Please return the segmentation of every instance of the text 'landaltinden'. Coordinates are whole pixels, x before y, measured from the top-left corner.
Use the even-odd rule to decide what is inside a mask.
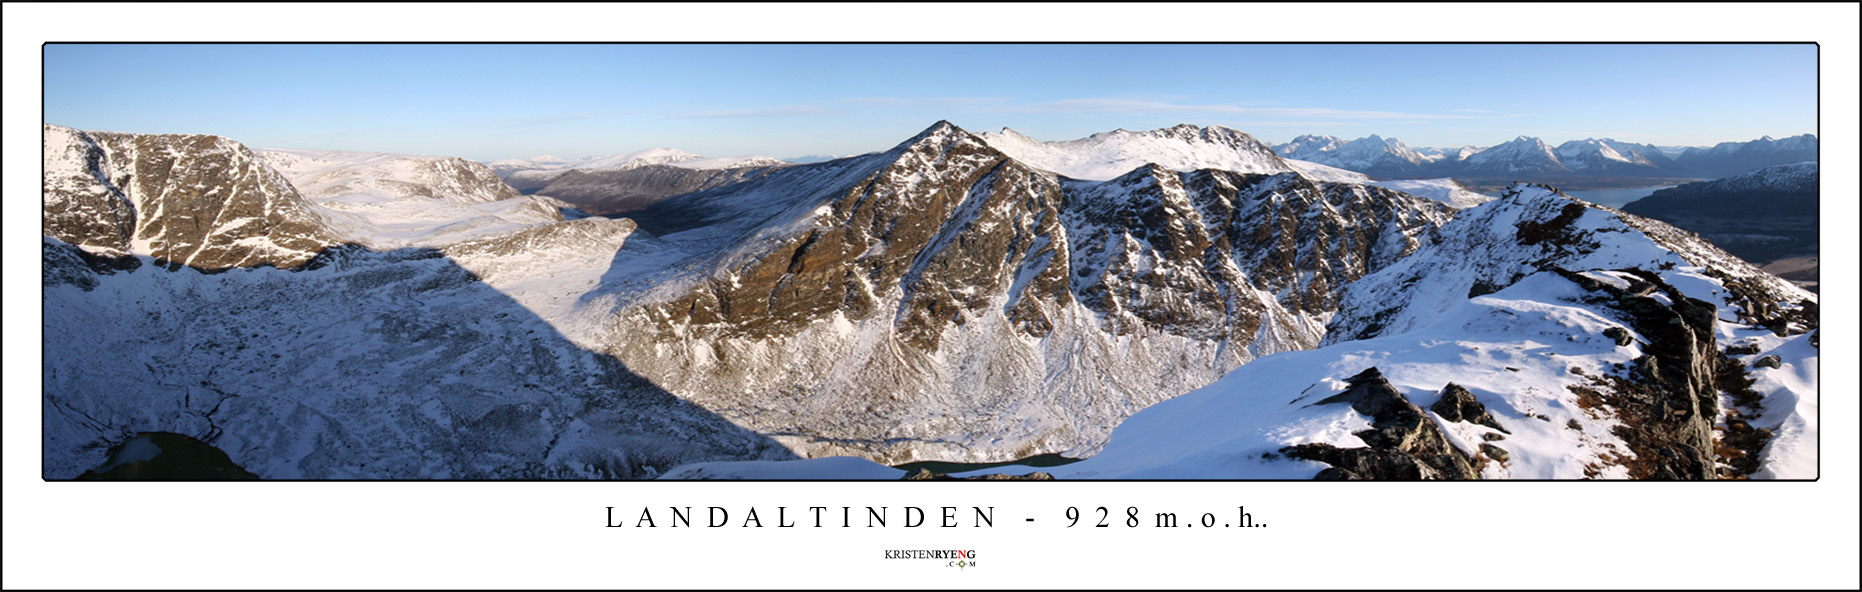
[[[606,527],[758,527],[788,528],[857,527],[873,528],[896,527],[986,528],[994,526],[995,507],[971,507],[967,516],[956,507],[947,506],[928,509],[914,506],[892,507],[811,506],[793,511],[787,506],[760,509],[753,507],[736,509],[714,506],[700,508],[669,506],[662,509],[642,506],[631,523],[624,518],[629,512],[608,505]]]

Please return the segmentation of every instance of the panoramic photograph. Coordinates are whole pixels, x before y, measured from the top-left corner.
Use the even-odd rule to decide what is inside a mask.
[[[47,43],[43,47],[42,480],[1814,480],[1819,478],[1819,46],[1815,44],[842,44],[152,44]]]

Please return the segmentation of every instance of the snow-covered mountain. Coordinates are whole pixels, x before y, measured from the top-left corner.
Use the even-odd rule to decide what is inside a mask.
[[[1557,151],[1560,161],[1567,169],[1598,173],[1625,173],[1632,174],[1646,172],[1652,169],[1659,171],[1677,171],[1678,166],[1657,147],[1652,145],[1627,143],[1608,139],[1587,139],[1569,141],[1558,146]]]
[[[1519,186],[1497,201],[1464,211],[1413,254],[1348,286],[1323,347],[1257,358],[1206,387],[1147,408],[1119,425],[1101,452],[1080,462],[1054,467],[1001,467],[966,475],[1046,472],[1058,478],[1180,479],[1655,478],[1817,478],[1817,347],[1815,298],[1664,224],[1572,200],[1547,188]],[[812,477],[898,478],[903,473],[840,458],[770,463],[710,463],[679,468],[664,478],[782,478],[788,469]]]
[[[214,269],[268,265],[287,268],[301,266],[336,240],[321,212],[311,207],[286,179],[243,145],[223,137],[204,135],[148,135],[83,131],[47,124],[43,128],[44,191],[42,196],[45,234],[65,242],[86,245],[107,256],[138,255],[155,258],[166,265]]]
[[[1523,173],[1569,173],[1570,169],[1562,163],[1555,149],[1539,139],[1522,135],[1510,141],[1493,146],[1469,156],[1463,160],[1459,171],[1468,174],[1493,175],[1519,175]]]
[[[1711,193],[1765,192],[1769,193],[1816,194],[1820,187],[1820,168],[1817,160],[1787,164],[1769,166],[1734,176],[1678,186],[1671,189],[1682,190],[1675,193],[1695,192]]]
[[[467,240],[511,232],[529,226],[583,215],[564,202],[543,196],[525,196],[499,180],[486,165],[459,158],[393,154],[303,150],[259,150],[260,159],[283,175],[316,207],[326,227],[342,242],[383,250],[411,247],[439,247]]]
[[[946,122],[883,154],[780,169],[745,182],[666,200],[635,218],[660,240],[630,242],[610,267],[616,323],[603,341],[632,369],[673,391],[809,455],[858,454],[891,462],[937,459],[987,461],[1061,451],[1085,454],[1102,442],[1107,429],[1138,408],[1197,387],[1253,357],[1315,344],[1337,287],[1416,248],[1415,237],[1447,219],[1450,209],[1436,202],[1372,186],[1316,182],[1298,174],[1250,175],[1213,169],[1184,173],[1148,164],[1107,181],[1072,180],[1026,165]]]
[[[302,195],[314,199],[364,193],[392,198],[421,197],[466,204],[483,203],[518,197],[520,193],[500,181],[494,171],[485,165],[461,158],[319,150],[261,150],[258,154],[266,164],[287,176]]]
[[[1696,233],[1748,261],[1761,265],[1783,258],[1818,256],[1819,250],[1819,230],[1820,174],[1818,162],[1812,161],[1763,168],[1739,175],[1664,189],[1622,207],[1625,211],[1661,220]],[[1814,271],[1805,280],[1816,281]]]
[[[1133,133],[1122,129],[1068,141],[1042,142],[1006,128],[996,133],[985,133],[980,136],[993,148],[1025,164],[1076,179],[1109,180],[1146,164],[1156,164],[1174,171],[1217,169],[1246,173],[1274,174],[1300,171],[1297,167],[1275,154],[1272,149],[1245,133],[1222,126],[1199,127],[1184,124],[1167,128]],[[1362,178],[1332,178],[1330,169],[1308,168],[1326,181],[1358,181]]]
[[[1450,163],[1464,161],[1470,156],[1486,148],[1485,146],[1476,146],[1468,145],[1455,148],[1443,148],[1421,147],[1415,148],[1416,152],[1429,160]]]
[[[427,171],[422,160],[374,155],[356,159],[285,160],[300,167],[282,174],[237,142],[213,136],[112,134],[46,126],[44,277],[44,477],[66,479],[98,465],[110,448],[138,433],[167,432],[191,436],[225,451],[237,464],[265,478],[462,478],[647,477],[681,463],[702,460],[793,457],[791,452],[647,383],[615,361],[567,338],[552,325],[575,315],[576,289],[587,289],[634,229],[631,221],[594,218],[568,220],[546,199],[532,196],[468,203],[471,196],[515,193],[464,166],[425,181],[461,190],[448,199],[406,194],[403,173]],[[306,199],[287,178],[295,177],[334,190],[327,198]]]
[[[1774,140],[1769,136],[1746,142],[1724,142],[1709,148],[1689,148],[1673,159],[1678,165],[1704,176],[1715,178],[1732,176],[1770,166],[1818,160],[1818,138],[1811,133]]]
[[[1303,135],[1273,148],[1282,158],[1309,161],[1381,178],[1409,178],[1463,176],[1559,180],[1588,177],[1632,177],[1671,178],[1701,176],[1714,178],[1734,175],[1767,166],[1817,160],[1817,137],[1808,134],[1777,140],[1767,137],[1748,142],[1725,142],[1710,148],[1662,147],[1603,139],[1572,140],[1553,147],[1536,138],[1525,136],[1492,147],[1409,148],[1397,140],[1374,135],[1350,141],[1331,136]]]
[[[1315,162],[1321,162],[1345,144],[1345,140],[1329,135],[1309,135],[1299,136],[1284,144],[1273,146],[1273,150],[1284,158],[1293,158]]]
[[[1384,138],[1374,135],[1347,142],[1335,137],[1304,135],[1273,149],[1284,157],[1305,160],[1379,177],[1412,177],[1423,173],[1426,166],[1440,159],[1410,148],[1395,138]]]
[[[1689,344],[1715,343],[1726,356],[1761,364],[1758,347],[1799,347],[1748,332],[1763,325],[1784,339],[1816,325],[1814,298],[1670,227],[1524,186],[1505,198],[1456,212],[1452,186],[1431,198],[1362,183],[1322,181],[1226,127],[1113,133],[1021,149],[1062,168],[1140,162],[1111,178],[1090,179],[1022,162],[983,137],[941,122],[884,153],[778,168],[653,203],[625,219],[583,218],[551,198],[513,194],[473,167],[453,166],[436,179],[418,180],[422,157],[251,152],[224,137],[104,135],[47,126],[44,266],[46,477],[65,478],[97,465],[111,446],[148,431],[197,437],[260,477],[646,477],[685,463],[855,454],[883,462],[1008,460],[1052,452],[1097,457],[1076,464],[1110,477],[1118,426],[1134,413],[1301,350],[1318,369],[1282,370],[1285,380],[1324,385],[1350,405],[1440,392],[1477,424],[1477,401],[1508,431],[1540,393],[1504,393],[1506,359],[1419,352],[1449,335],[1534,357],[1553,336],[1569,336],[1576,368],[1621,379],[1592,386],[1616,416],[1578,424],[1613,434],[1639,459],[1657,448],[1688,459],[1705,403],[1676,420],[1616,399],[1714,374],[1713,386],[1752,377],[1761,405],[1732,388],[1741,417],[1724,421],[1728,445],[1760,459],[1791,442],[1784,396],[1815,404],[1814,356],[1780,357],[1793,374],[1738,373]],[[1305,437],[1287,474],[1392,477],[1377,465],[1456,476],[1489,473],[1456,438],[1487,433],[1443,421],[1429,453],[1360,466],[1350,430],[1311,432],[1311,416],[1382,425],[1334,406],[1307,414],[1230,417],[1231,424]],[[155,240],[212,247],[196,270],[155,266]],[[1238,449],[1198,439],[1209,430],[1163,427],[1183,441],[1135,445],[1151,451]],[[1474,321],[1511,311],[1582,308],[1539,324]],[[1579,379],[1547,360],[1531,369],[1536,389]],[[1524,460],[1494,476],[1568,475]],[[1584,317],[1614,348],[1577,333],[1551,333]],[[1723,304],[1720,324],[1704,318],[1684,296]],[[1464,395],[1420,379],[1461,372]],[[1385,358],[1435,369],[1345,368]],[[1600,476],[1664,476],[1632,462]],[[1208,167],[1276,162],[1283,168],[1255,173]],[[1653,307],[1673,312],[1693,342],[1682,338]],[[1617,433],[1630,424],[1659,427],[1648,436]],[[1689,466],[1655,463],[1680,476],[1701,476]],[[1728,455],[1734,469],[1776,473]],[[144,218],[168,221],[162,232],[145,231]],[[1363,445],[1410,436],[1356,436]],[[1152,468],[1188,465],[1151,455]],[[248,234],[256,223],[280,234]]]
[[[1298,158],[1366,174],[1374,177],[1406,179],[1434,176],[1447,177],[1452,175],[1541,177],[1562,178],[1568,176],[1671,176],[1682,174],[1681,168],[1657,147],[1605,139],[1574,140],[1553,148],[1536,138],[1521,136],[1512,141],[1487,148],[1468,146],[1450,149],[1432,148],[1410,148],[1397,139],[1374,135],[1349,141],[1330,136],[1303,135],[1274,149],[1285,158]]]

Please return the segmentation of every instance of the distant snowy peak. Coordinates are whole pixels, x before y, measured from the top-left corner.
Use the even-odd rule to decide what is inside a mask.
[[[1497,145],[1469,156],[1465,161],[1467,172],[1504,174],[1528,172],[1560,172],[1569,170],[1560,160],[1556,151],[1540,139],[1522,135],[1511,141]]]
[[[1301,159],[1362,173],[1379,178],[1400,178],[1447,177],[1457,175],[1561,175],[1573,173],[1592,175],[1674,175],[1681,169],[1657,147],[1605,139],[1576,140],[1553,147],[1536,138],[1522,135],[1512,141],[1491,147],[1464,146],[1457,148],[1411,148],[1399,140],[1373,135],[1349,141],[1329,136],[1304,135],[1274,148],[1283,157]]]
[[[1317,162],[1320,158],[1324,158],[1325,153],[1334,152],[1344,145],[1345,141],[1333,136],[1325,135],[1302,135],[1287,143],[1273,147],[1275,151],[1284,158],[1292,158]]]
[[[1451,163],[1464,161],[1471,156],[1487,148],[1488,147],[1467,145],[1456,148],[1416,148],[1418,153],[1431,160]]]
[[[754,166],[770,166],[786,164],[783,160],[764,156],[705,157],[689,152],[668,148],[652,148],[628,153],[604,156],[595,156],[559,162],[552,165],[532,159],[536,170],[578,170],[586,172],[624,170],[654,165],[669,165],[695,169],[721,169]]]
[[[515,170],[542,169],[567,165],[567,160],[551,155],[540,155],[525,159],[505,159],[487,162],[486,164],[502,176],[508,171]]]
[[[1775,140],[1768,136],[1748,142],[1724,142],[1707,149],[1697,148],[1688,148],[1674,159],[1676,163],[1699,174],[1717,177],[1730,176],[1768,166],[1818,160],[1819,146],[1817,137],[1811,134],[1801,135]]]
[[[990,146],[1021,162],[1069,177],[1088,180],[1109,180],[1147,164],[1156,164],[1175,171],[1190,171],[1209,168],[1245,173],[1274,174],[1299,171],[1264,144],[1245,133],[1222,126],[1200,127],[1183,124],[1167,128],[1133,133],[1122,129],[1067,141],[1042,142],[1006,128],[1001,132],[980,134]]]
[[[1420,174],[1425,166],[1444,158],[1440,150],[1412,149],[1397,139],[1374,135],[1349,141],[1330,136],[1303,135],[1273,149],[1283,157],[1312,161],[1335,167],[1382,177],[1402,177]]]
[[[527,159],[507,159],[487,163],[498,176],[521,192],[537,192],[572,170],[586,173],[624,171],[659,165],[673,166],[699,170],[719,170],[736,168],[777,166],[791,164],[785,161],[765,156],[707,157],[673,148],[651,148],[627,153],[567,160],[552,156],[540,156]]]
[[[734,168],[778,166],[791,163],[775,158],[762,156],[741,156],[739,157],[716,157],[688,159],[669,164],[676,167],[705,170],[717,170]]]
[[[393,198],[417,196],[468,204],[492,202],[519,196],[519,192],[502,182],[493,169],[484,164],[456,157],[439,157],[397,154],[318,150],[274,149],[260,151],[259,155],[265,162],[286,175],[307,198],[324,198],[355,193],[363,193]]]
[[[1657,147],[1652,145],[1626,143],[1607,139],[1572,140],[1558,146],[1557,153],[1562,163],[1571,170],[1586,170],[1609,171],[1634,170],[1639,168],[1674,169],[1676,164]]]

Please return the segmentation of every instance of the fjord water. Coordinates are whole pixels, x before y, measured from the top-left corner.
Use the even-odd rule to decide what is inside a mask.
[[[1561,190],[1564,194],[1587,201],[1616,208],[1621,208],[1627,204],[1648,196],[1657,191],[1674,187],[1675,185],[1623,189],[1593,190]],[[1487,194],[1492,197],[1498,197],[1498,194]]]
[[[1595,190],[1586,190],[1564,191],[1567,195],[1602,205],[1618,208],[1647,196],[1657,191],[1674,187],[1674,185],[1625,189]]]

